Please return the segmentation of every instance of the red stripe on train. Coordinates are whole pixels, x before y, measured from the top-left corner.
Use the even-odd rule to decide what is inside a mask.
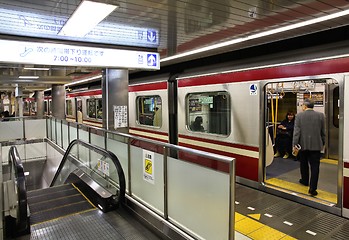
[[[344,168],[349,168],[349,162],[344,162]]]
[[[67,96],[68,98],[81,96],[85,96],[100,95],[102,94],[102,90],[100,89],[98,90],[94,90],[81,92],[73,93],[68,93]]]
[[[273,67],[251,70],[217,74],[205,76],[182,79],[178,82],[178,87],[184,87],[200,85],[217,84],[236,82],[254,81],[259,80],[264,80],[278,78],[294,77],[303,76],[313,75],[328,74],[342,72],[348,72],[349,58],[340,58],[338,59],[333,59],[322,61],[308,63],[296,64],[285,66]]]
[[[347,209],[349,209],[349,191],[345,189],[349,189],[349,177],[344,177],[343,184],[343,190],[344,188],[343,195],[343,207]]]
[[[162,90],[167,89],[167,82],[157,82],[155,83],[143,84],[139,85],[135,85],[129,86],[129,92],[147,91],[152,90]]]
[[[179,134],[179,137],[184,139],[188,139],[198,141],[220,145],[226,146],[228,147],[232,147],[241,149],[254,151],[258,152],[259,150],[259,148],[257,147],[249,146],[238,144],[231,143],[227,142],[213,140],[211,139],[201,138],[185,135]]]
[[[161,135],[164,136],[168,136],[168,133],[164,132],[156,131],[146,129],[131,127],[128,129],[132,130],[144,132],[155,134]]]
[[[254,181],[258,181],[258,159],[241,155],[229,153],[217,150],[215,150],[189,144],[179,143],[180,146],[182,146],[195,149],[213,153],[230,157],[234,157],[236,159],[235,162],[235,168],[236,176],[237,176],[249,179]],[[222,167],[219,163],[217,166],[211,162],[214,160],[207,161],[203,159],[203,163],[202,164],[206,166],[211,168],[216,167],[218,167],[213,169],[219,170],[225,172],[229,172],[229,168],[228,164],[223,164]]]

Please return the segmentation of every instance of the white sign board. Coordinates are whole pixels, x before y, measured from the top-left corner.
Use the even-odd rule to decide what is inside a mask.
[[[109,163],[105,161],[101,160],[98,160],[97,163],[97,167],[99,171],[108,176],[109,176],[110,172],[109,174]]]
[[[6,40],[0,40],[0,62],[32,64],[71,66],[89,66],[102,67],[142,69],[155,70],[161,69],[160,68],[159,54],[158,53],[104,48],[85,47],[73,45],[48,43],[18,41]]]
[[[154,152],[153,152],[146,150],[143,149],[143,179],[148,182],[154,184],[155,177],[154,176]]]
[[[115,106],[114,104],[113,108],[114,114],[114,129],[126,127],[128,127],[128,119],[127,106]]]

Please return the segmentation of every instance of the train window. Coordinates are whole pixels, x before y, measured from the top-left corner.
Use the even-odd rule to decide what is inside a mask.
[[[226,92],[207,92],[203,93],[191,93],[187,95],[186,100],[186,109],[187,117],[186,115],[188,129],[195,132],[204,132],[213,134],[228,135],[230,132],[230,117],[231,113],[230,104],[230,95]]]
[[[162,101],[160,96],[140,96],[136,98],[137,112],[137,123],[141,125],[147,125],[149,126],[160,127],[162,123]]]
[[[95,99],[87,99],[87,107],[88,111],[87,114],[89,118],[96,118],[96,103]]]
[[[333,126],[337,128],[339,128],[339,107],[338,103],[339,99],[339,87],[335,87],[337,88],[334,88],[332,96],[333,96],[332,104],[334,105],[332,107],[333,111],[332,115],[333,119]]]
[[[72,116],[73,114],[73,109],[72,100],[68,99],[70,100],[66,100],[66,115],[68,116]]]
[[[103,115],[102,117],[102,99],[100,98],[98,99],[96,99],[96,111],[97,119],[102,119]]]
[[[98,99],[92,98],[91,99],[87,99],[87,103],[86,101],[87,106],[87,110],[88,110],[87,114],[89,118],[101,119],[103,118],[102,105],[102,98],[96,98]]]

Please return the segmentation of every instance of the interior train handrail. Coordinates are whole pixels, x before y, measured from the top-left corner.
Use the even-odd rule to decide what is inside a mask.
[[[19,232],[23,231],[29,228],[28,223],[29,225],[28,217],[27,198],[27,194],[25,177],[23,165],[20,157],[19,156],[16,146],[11,146],[9,152],[10,174],[11,178],[13,176],[12,172],[14,169],[14,173],[15,179],[10,179],[15,181],[17,189],[18,203],[17,215],[16,224],[16,230]]]
[[[51,186],[53,186],[58,177],[62,170],[67,160],[71,150],[73,146],[79,144],[102,155],[102,156],[106,156],[110,158],[115,166],[118,173],[119,179],[119,202],[123,202],[125,196],[125,192],[126,186],[125,177],[119,160],[115,154],[98,146],[88,143],[79,139],[74,139],[76,140],[71,141],[56,172],[51,184]]]

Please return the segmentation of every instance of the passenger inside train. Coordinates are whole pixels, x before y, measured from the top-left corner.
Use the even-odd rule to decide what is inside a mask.
[[[276,139],[275,143],[276,151],[274,157],[278,157],[282,156],[286,159],[292,156],[292,139],[294,127],[295,118],[295,114],[291,111],[288,111],[284,120],[278,125]]]
[[[191,127],[190,127],[192,131],[199,131],[203,132],[204,131],[204,127],[202,126],[203,120],[204,119],[200,116],[198,116],[194,119],[196,120],[191,124]]]

